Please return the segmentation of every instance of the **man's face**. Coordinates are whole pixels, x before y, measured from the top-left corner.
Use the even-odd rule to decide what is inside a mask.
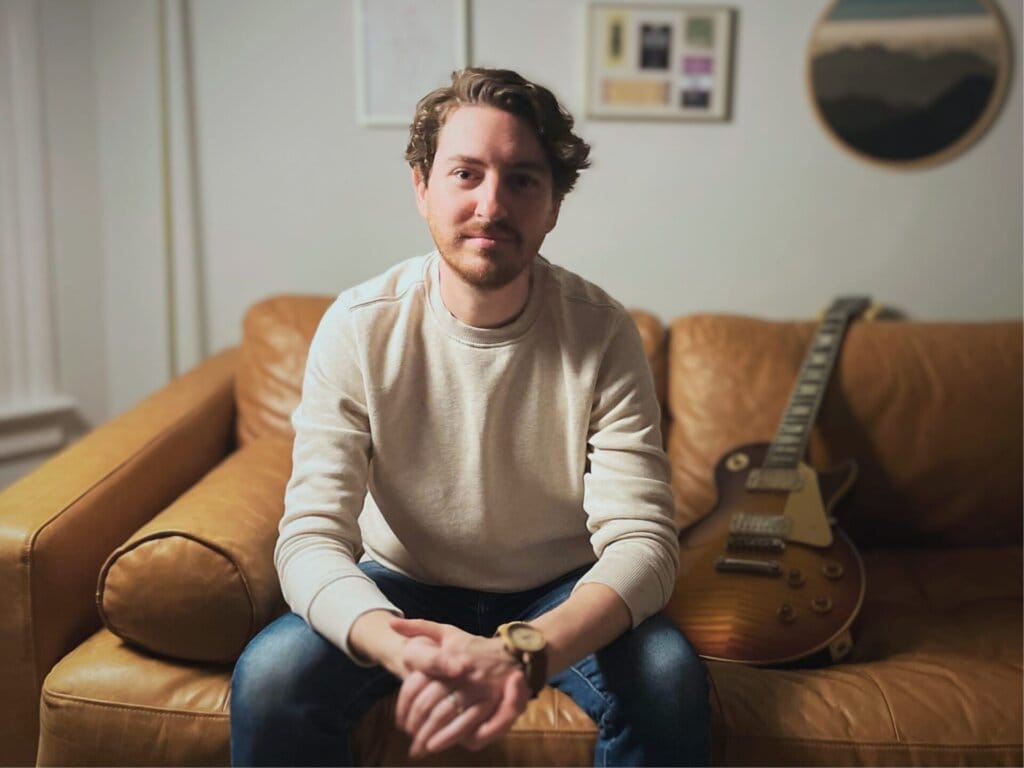
[[[559,206],[553,195],[551,170],[538,139],[524,119],[490,106],[460,106],[450,113],[439,133],[433,165],[426,184],[414,170],[413,176],[419,209],[445,262],[465,283],[490,291],[507,285],[532,263],[545,237],[557,221]]]

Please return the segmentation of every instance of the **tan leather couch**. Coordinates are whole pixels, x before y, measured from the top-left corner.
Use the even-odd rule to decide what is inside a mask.
[[[6,764],[215,765],[229,762],[229,683],[233,661],[251,636],[284,609],[270,559],[289,466],[289,412],[297,401],[307,346],[328,299],[281,296],[254,306],[245,319],[243,344],[214,357],[85,438],[0,495],[0,761]],[[1022,324],[930,324],[901,322],[853,326],[811,443],[810,460],[818,467],[854,456],[862,468],[850,511],[840,520],[861,549],[869,581],[850,659],[830,668],[777,670],[711,663],[714,761],[723,764],[1022,764]],[[667,331],[651,315],[636,313],[665,407],[668,444],[681,522],[692,523],[714,503],[711,466],[731,446],[772,437],[814,325],[720,316],[681,317]],[[506,738],[482,753],[448,752],[434,764],[590,764],[595,727],[569,699],[548,688],[529,708]],[[382,702],[365,717],[356,738],[362,762],[402,764],[408,742],[391,728],[392,702]]]

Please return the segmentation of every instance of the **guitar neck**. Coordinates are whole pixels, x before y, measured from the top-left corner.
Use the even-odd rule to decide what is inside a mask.
[[[845,335],[853,315],[847,310],[832,308],[827,313],[817,330],[801,367],[798,378],[775,436],[769,447],[763,466],[772,469],[796,469],[806,451],[811,431],[821,405]]]

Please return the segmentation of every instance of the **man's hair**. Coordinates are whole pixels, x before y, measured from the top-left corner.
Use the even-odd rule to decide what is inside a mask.
[[[559,201],[573,188],[581,170],[589,167],[590,146],[571,130],[575,121],[547,88],[527,80],[514,71],[499,69],[469,68],[451,73],[451,86],[441,87],[429,93],[418,102],[414,118],[410,126],[410,136],[405,156],[410,166],[418,171],[423,182],[427,183],[434,159],[439,134],[449,115],[460,106],[481,105],[495,107],[524,119],[536,133],[551,168],[554,196]]]

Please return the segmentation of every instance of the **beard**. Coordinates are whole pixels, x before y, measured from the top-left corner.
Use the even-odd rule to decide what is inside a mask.
[[[434,238],[441,256],[449,267],[466,283],[480,290],[493,291],[504,287],[517,278],[533,261],[533,256],[525,251],[521,237],[509,228],[498,225],[493,227],[472,230],[461,233],[447,242]],[[475,237],[492,237],[501,238],[494,248],[475,247],[470,239]]]
[[[529,260],[501,255],[475,252],[469,249],[463,249],[455,253],[445,249],[440,251],[442,257],[449,267],[466,283],[482,290],[496,290],[504,287],[518,277],[529,264]]]

